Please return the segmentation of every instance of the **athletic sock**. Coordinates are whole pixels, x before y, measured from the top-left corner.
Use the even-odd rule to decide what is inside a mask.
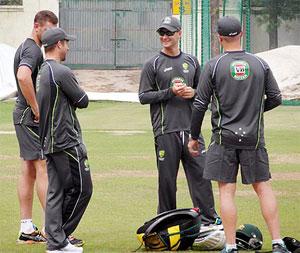
[[[285,245],[282,239],[274,239],[276,240],[272,240],[272,245],[276,244]]]
[[[226,244],[226,251],[232,249],[237,249],[237,245],[235,244]]]
[[[35,231],[33,226],[32,219],[25,219],[21,220],[21,222],[20,231],[27,234],[30,234]]]

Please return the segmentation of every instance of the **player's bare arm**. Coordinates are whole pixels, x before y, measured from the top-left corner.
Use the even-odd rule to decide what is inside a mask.
[[[36,98],[33,84],[31,76],[32,72],[30,68],[26,66],[21,66],[18,68],[17,77],[21,91],[24,96],[34,115],[34,120],[37,124],[39,121],[39,110]]]

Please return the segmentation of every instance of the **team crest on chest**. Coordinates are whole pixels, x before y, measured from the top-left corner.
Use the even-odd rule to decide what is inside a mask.
[[[249,64],[245,61],[232,61],[230,65],[230,71],[232,78],[234,78],[236,80],[243,80],[247,79],[250,73],[250,69]]]
[[[189,68],[188,70],[189,66],[188,63],[184,62],[182,65],[184,74],[185,73],[188,73],[189,72]]]
[[[171,81],[171,87],[177,84],[181,84],[181,83],[185,85],[186,85],[186,83],[184,79],[185,78],[179,77],[174,77]]]

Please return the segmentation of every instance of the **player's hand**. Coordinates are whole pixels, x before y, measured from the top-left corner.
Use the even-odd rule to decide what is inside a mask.
[[[199,150],[199,144],[198,140],[190,139],[189,140],[188,145],[188,149],[191,155],[191,156],[195,157],[200,155]]]
[[[186,86],[184,83],[180,82],[176,82],[172,87],[172,89],[173,93],[177,96],[182,96],[183,93]]]
[[[33,119],[35,123],[39,123],[40,116],[39,111],[38,109],[31,108],[33,115]]]
[[[188,99],[193,98],[195,94],[195,90],[191,87],[189,86],[185,86],[184,90],[183,91],[181,96],[186,99]]]

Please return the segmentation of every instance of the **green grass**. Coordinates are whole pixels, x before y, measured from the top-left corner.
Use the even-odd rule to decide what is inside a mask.
[[[100,252],[130,252],[140,246],[135,236],[136,229],[148,219],[155,215],[157,204],[157,176],[152,131],[149,113],[149,107],[133,103],[100,102],[90,104],[88,109],[77,111],[83,131],[84,139],[88,149],[88,153],[93,177],[94,191],[90,204],[75,234],[86,241],[85,252],[95,253]],[[265,124],[267,148],[270,154],[271,168],[275,179],[272,184],[278,198],[281,219],[282,235],[300,238],[300,231],[298,222],[300,211],[300,180],[299,176],[300,168],[300,107],[281,107],[265,114]],[[14,130],[12,119],[13,102],[0,102],[0,168],[1,172],[0,181],[0,210],[1,224],[0,252],[35,252],[44,252],[44,246],[17,246],[15,242],[19,227],[19,210],[16,189],[17,182],[20,171],[19,151],[15,135],[10,133]],[[250,186],[244,186],[239,183],[236,201],[239,214],[238,224],[247,223],[256,224],[264,234],[264,249],[270,248],[270,237],[260,213],[258,201]],[[178,180],[178,207],[190,207],[191,203],[185,178],[181,169]],[[39,227],[42,223],[42,211],[36,198],[34,204],[34,221]],[[207,144],[210,136],[210,114],[206,114],[203,131]],[[217,209],[219,205],[218,194],[215,182],[213,184]]]

